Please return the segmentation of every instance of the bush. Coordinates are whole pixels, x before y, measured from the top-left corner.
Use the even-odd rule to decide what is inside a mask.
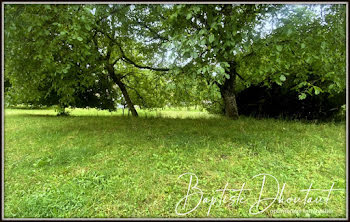
[[[242,91],[237,96],[237,103],[240,114],[249,115],[257,117],[265,116],[268,117],[286,117],[292,119],[302,119],[313,120],[317,119],[324,120],[328,120],[334,118],[341,111],[341,107],[345,104],[345,90],[341,93],[333,95],[326,93],[322,93],[318,95],[310,96],[303,100],[299,100],[298,93],[287,88],[276,85],[274,85],[270,88],[262,86],[253,86]]]
[[[250,87],[238,93],[236,97],[239,115],[244,115],[256,117],[268,117],[294,119],[319,120],[344,120],[346,115],[345,104],[346,95],[344,91],[338,94],[332,95],[326,93],[322,93],[318,95],[305,97],[307,98],[303,100],[299,100],[298,93],[287,88],[275,84],[270,88],[260,85]],[[217,102],[209,102],[204,104],[204,106],[209,113],[216,114],[224,114],[224,105],[222,100]]]

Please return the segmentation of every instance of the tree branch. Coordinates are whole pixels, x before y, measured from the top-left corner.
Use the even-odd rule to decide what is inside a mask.
[[[150,27],[146,24],[142,23],[138,21],[137,22],[138,24],[149,30],[149,32],[150,32],[155,35],[155,37],[163,41],[169,41],[169,39],[163,36],[162,36],[157,32]]]
[[[133,75],[135,73],[131,72],[129,72],[124,75],[119,78],[122,79],[128,76],[129,75]]]
[[[108,35],[108,34],[97,28],[95,30],[103,34],[109,38],[114,44],[118,46],[122,55],[121,59],[126,62],[133,65],[138,68],[143,69],[147,69],[155,71],[168,71],[171,69],[167,68],[159,68],[143,65],[138,64],[136,63],[131,59],[127,56],[122,48],[120,43],[115,39]]]
[[[122,59],[124,61],[135,66],[136,67],[142,69],[147,69],[155,71],[168,71],[171,69],[167,68],[157,68],[149,66],[141,65],[138,64],[133,61],[127,57],[126,58],[125,53]]]
[[[241,80],[246,81],[240,74],[236,73],[236,74]]]
[[[112,64],[113,67],[121,58],[119,58],[115,60]]]

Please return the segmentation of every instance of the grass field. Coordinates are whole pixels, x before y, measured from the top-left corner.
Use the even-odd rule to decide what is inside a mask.
[[[232,217],[346,217],[346,180],[345,176],[346,168],[346,132],[345,122],[335,123],[312,123],[243,117],[236,121],[194,110],[146,112],[140,111],[141,118],[134,118],[115,113],[104,111],[76,109],[71,112],[71,116],[56,118],[54,110],[5,109],[5,178],[5,217],[33,218],[38,217],[89,217]],[[273,198],[277,195],[278,187],[272,175],[279,181],[281,191],[284,182],[285,186],[280,198],[267,208],[274,199],[268,199],[256,205],[261,191],[261,198]],[[239,192],[227,191],[223,194],[215,190],[224,189],[227,183],[227,189],[240,189],[245,185],[241,195],[247,202],[237,202],[233,196],[238,196]],[[312,183],[312,189],[329,190],[334,182],[333,191],[310,191],[307,195],[306,202],[292,202],[297,198],[304,199],[307,192],[301,191],[309,188]],[[187,193],[188,186],[193,195],[187,198],[186,205],[184,201],[176,207],[178,203]],[[196,181],[194,174],[190,185],[190,174],[179,176],[185,173],[194,173],[198,178],[197,189],[193,188]],[[270,174],[266,178],[262,193],[263,176],[252,177],[260,174]],[[328,202],[315,202],[322,197],[326,197],[330,193]],[[250,214],[250,207],[253,212],[264,211],[258,214]],[[200,200],[199,188],[204,194]],[[190,212],[183,216],[176,214]]]

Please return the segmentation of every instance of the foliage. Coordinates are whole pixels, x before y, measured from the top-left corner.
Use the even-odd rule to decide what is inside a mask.
[[[344,91],[346,86],[345,81],[346,72],[345,67],[345,9],[344,5],[334,5],[328,8],[328,13],[323,17],[319,17],[307,7],[286,7],[283,14],[283,17],[276,21],[278,27],[269,35],[260,39],[253,45],[248,58],[242,61],[240,68],[240,73],[246,74],[248,83],[253,84],[263,83],[268,86],[272,83],[276,83],[299,93],[299,99],[305,99],[307,95],[317,95],[321,93],[325,93],[336,94]]]
[[[325,15],[321,16],[313,11],[311,7],[303,7],[287,6],[275,12],[281,17],[273,21],[277,27],[270,33],[264,33],[261,31],[255,35],[260,36],[251,39],[250,44],[243,46],[240,52],[233,56],[238,63],[238,72],[242,77],[238,83],[237,90],[238,96],[241,91],[253,85],[264,85],[268,87],[279,85],[284,92],[289,91],[287,96],[302,100],[309,96],[316,97],[310,99],[313,103],[314,109],[308,109],[308,112],[312,112],[313,118],[318,118],[322,116],[324,112],[318,113],[320,109],[324,110],[328,108],[317,102],[322,97],[328,104],[333,103],[335,104],[328,109],[339,109],[341,105],[345,103],[345,99],[336,103],[332,102],[337,97],[345,97],[345,72],[345,9],[344,5],[334,5],[326,7]],[[218,107],[217,99],[213,99],[213,103],[217,107],[210,107],[210,111],[221,112],[224,106]],[[307,103],[306,101],[296,101],[297,106],[300,107]],[[269,89],[265,89],[267,94],[274,93]],[[281,94],[272,94],[272,97],[279,97]],[[291,103],[289,109],[296,108]],[[276,109],[281,115],[283,111]],[[269,113],[268,109],[262,112]],[[303,113],[302,118],[307,117]],[[254,112],[261,112],[258,109]],[[246,102],[241,100],[241,104]]]
[[[118,23],[127,21],[127,12],[132,8],[121,5],[34,5],[7,5],[5,26],[6,50],[5,48],[6,73],[12,84],[12,95],[16,103],[29,102],[50,105],[54,105],[78,107],[93,107],[112,110],[116,109],[116,104],[124,101],[125,93],[120,93],[113,78],[117,75],[126,82],[124,86],[134,90],[131,94],[132,100],[136,100],[136,105],[147,107],[161,106],[167,94],[161,92],[165,84],[161,77],[157,76],[150,71],[146,72],[142,71],[132,63],[140,61],[143,57],[153,55],[149,47],[142,47],[129,32],[126,25],[120,27]],[[159,85],[152,95],[150,92],[153,84]],[[111,64],[115,72],[112,76],[108,68]],[[150,100],[144,103],[144,97]],[[111,39],[112,35],[117,37]]]
[[[83,92],[84,88],[79,85],[82,82],[87,82],[90,86],[95,83],[90,79],[93,74],[93,66],[86,68],[89,61],[93,59],[94,55],[87,59],[82,57],[82,51],[91,51],[91,45],[83,41],[82,36],[77,31],[81,29],[86,30],[85,24],[79,23],[77,19],[70,20],[70,16],[77,13],[79,5],[70,7],[63,5],[52,6],[50,5],[6,5],[5,35],[5,56],[6,74],[11,79],[13,94],[17,101],[23,102],[30,101],[51,105],[58,104],[65,106],[72,105],[76,97],[72,95],[78,92]],[[67,22],[74,22],[69,27]]]
[[[203,76],[212,82],[216,81],[222,83],[227,74],[225,74],[225,70],[243,45],[247,45],[249,40],[254,36],[254,25],[259,19],[263,18],[265,13],[275,8],[275,6],[263,5],[175,5],[169,20],[169,34],[173,41],[177,55],[177,62],[180,66],[184,63],[189,64],[183,69],[189,69],[193,70],[191,77],[198,77]]]
[[[277,84],[290,91],[290,95],[298,93],[297,98],[302,100],[308,96],[316,96],[321,93],[330,94],[330,100],[337,94],[345,92],[345,5],[329,5],[325,7],[322,15],[310,6],[298,6],[250,5],[179,5],[174,7],[174,11],[169,20],[169,29],[175,45],[178,65],[185,64],[178,74],[181,79],[186,78],[190,81],[200,78],[205,79],[209,85],[222,85],[226,79],[231,78],[227,69],[233,60],[238,65],[237,71],[240,78],[236,90],[238,92],[253,85],[263,84],[268,87]],[[263,22],[269,19],[274,25],[271,32],[267,32]],[[222,108],[218,107],[209,109],[221,112]],[[217,98],[212,100],[212,104],[218,105]]]
[[[270,87],[276,84],[290,91],[290,95],[295,94],[301,101],[307,97],[322,94],[333,96],[345,91],[345,4],[323,5],[221,4],[202,5],[198,4],[155,5],[125,5],[121,4],[107,5],[100,4],[94,5],[15,5],[7,4],[5,8],[5,61],[6,99],[13,103],[27,103],[37,105],[58,105],[62,107],[90,107],[113,110],[120,104],[129,106],[133,114],[137,116],[135,105],[147,109],[163,107],[167,105],[186,106],[215,104],[216,108],[208,108],[213,110],[223,110],[229,117],[238,118],[238,113],[235,98],[239,92],[253,85],[262,85]],[[222,109],[217,104],[224,104]]]
[[[196,81],[199,79],[211,87],[220,89],[221,96],[224,102],[226,115],[232,118],[238,118],[237,108],[234,99],[235,89],[235,79],[237,75],[236,68],[237,61],[236,56],[244,45],[247,45],[254,36],[254,27],[266,14],[278,9],[278,6],[270,5],[244,5],[227,4],[223,5],[176,5],[171,8],[169,17],[165,22],[169,26],[165,32],[171,41],[167,43],[172,49],[177,67],[173,71],[173,78],[177,79],[181,79],[185,78],[189,81]],[[198,84],[204,92],[209,88],[204,84]]]

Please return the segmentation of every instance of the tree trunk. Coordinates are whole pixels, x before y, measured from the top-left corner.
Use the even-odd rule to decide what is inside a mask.
[[[230,63],[229,73],[230,78],[225,80],[224,84],[220,85],[219,86],[221,95],[224,102],[225,115],[230,118],[234,119],[238,119],[239,115],[238,114],[238,109],[236,101],[235,91],[236,87],[236,64],[232,62],[233,63]]]
[[[59,105],[58,109],[57,110],[58,114],[57,112],[57,116],[69,116],[69,113],[65,110],[67,106],[63,105]]]
[[[225,108],[224,106],[225,111],[225,115],[230,118],[234,119],[238,119],[239,115],[238,114],[238,109],[237,107],[235,93],[229,90],[219,90],[221,91],[222,99],[223,97]]]
[[[107,68],[110,76],[114,82],[116,84],[117,84],[121,91],[127,104],[128,108],[131,112],[134,117],[137,117],[138,115],[138,114],[130,98],[124,83],[123,83],[119,77],[115,75],[114,69],[110,64]]]
[[[120,81],[115,82],[119,87],[122,92],[122,93],[127,104],[129,111],[127,112],[131,111],[132,115],[137,118],[138,114],[130,98],[126,88],[124,84],[124,83],[119,80]]]

